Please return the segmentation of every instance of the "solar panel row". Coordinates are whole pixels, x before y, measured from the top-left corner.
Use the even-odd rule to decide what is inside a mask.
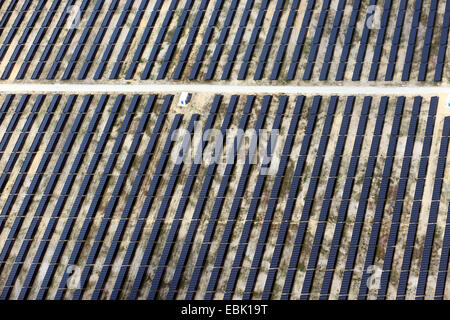
[[[450,129],[450,117],[445,117],[442,135],[440,141],[440,145],[434,182],[431,202],[423,251],[421,259],[419,276],[415,300],[423,300],[425,297],[425,287],[426,287],[429,275],[429,270],[434,239],[436,238],[436,229],[439,212],[443,180],[447,159],[447,154],[449,145]],[[437,284],[438,286],[442,286],[446,283],[441,280]],[[439,292],[436,293],[440,296]]]
[[[447,0],[446,4],[443,22],[439,44],[439,48],[435,70],[434,82],[442,81],[443,73],[444,69],[445,57],[447,48],[449,31],[450,21],[450,2]]]
[[[179,61],[176,68],[172,80],[179,80],[185,68],[192,50],[194,46],[196,38],[199,32],[201,24],[205,15],[205,11],[209,3],[208,1],[204,0],[200,5],[199,11],[198,11],[193,24],[189,32],[187,42],[184,48]],[[210,19],[217,19],[217,15],[220,11],[223,1],[219,0],[216,4],[213,15]],[[209,34],[212,32],[212,26],[208,25]],[[165,65],[167,66],[170,61],[168,58]],[[208,39],[205,34],[203,40]],[[161,75],[161,69],[160,72]]]
[[[392,266],[399,229],[403,210],[406,204],[405,201],[406,190],[409,178],[411,166],[412,154],[416,137],[416,132],[418,123],[417,121],[421,106],[422,101],[422,97],[414,97],[414,103],[408,131],[407,145],[405,148],[402,164],[400,178],[397,191],[395,204],[393,210],[392,221],[388,238],[388,241],[383,264],[383,268],[380,281],[380,286],[378,290],[378,300],[386,299],[387,292]]]
[[[118,157],[119,151],[123,144],[125,138],[134,116],[140,96],[134,95],[121,126],[110,155],[108,159],[99,183],[97,187],[84,220],[73,249],[70,254],[69,260],[70,264],[76,265],[89,233],[93,225],[96,211],[103,196],[108,183],[110,179],[110,175],[113,171]],[[64,276],[61,281],[56,294],[55,299],[61,299],[64,297],[67,281]],[[96,237],[92,248],[99,246],[99,241],[106,227],[105,221],[103,220],[100,225],[100,230]],[[89,255],[87,264],[91,264],[94,259],[96,254],[95,249],[92,249]],[[109,217],[111,213],[111,202],[116,199],[112,197],[105,213],[105,217]],[[75,294],[76,298],[80,292],[79,290],[84,288],[86,282],[80,282],[78,290]],[[88,277],[89,272],[85,269],[83,272],[84,279]],[[122,104],[124,96],[119,96],[120,103]],[[70,272],[66,272],[65,275],[70,275]]]
[[[118,5],[118,0],[113,0],[108,8],[108,10],[101,24],[101,26],[97,33],[93,43],[90,49],[86,59],[84,62],[80,72],[78,76],[78,80],[86,79],[88,73],[94,61],[98,51],[100,48],[100,44],[104,38],[106,33],[113,18],[114,13]]]
[[[388,148],[381,180],[381,185],[379,190],[375,212],[369,242],[369,248],[366,254],[364,265],[364,269],[365,271],[362,276],[358,299],[367,299],[368,289],[366,284],[371,272],[367,269],[375,263],[375,248],[379,239],[380,229],[382,222],[388,195],[387,194],[389,188],[393,163],[395,159],[396,147],[398,139],[404,106],[405,101],[405,97],[399,97],[397,100],[396,110],[393,119],[393,124],[390,135]],[[394,210],[393,219],[397,219],[399,223],[400,216],[398,211],[400,207],[400,214],[401,212],[401,203],[397,202]],[[386,257],[385,262],[390,263],[390,257]],[[400,188],[397,189],[398,195],[401,191]],[[406,183],[403,183],[404,188],[406,188]],[[387,241],[392,240],[392,237]]]
[[[215,201],[213,207],[209,223],[196,260],[195,266],[188,288],[186,295],[186,299],[193,299],[197,287],[200,279],[200,275],[204,267],[205,258],[210,248],[209,244],[212,240],[213,233],[217,226],[217,220],[222,209],[229,182],[234,170],[235,156],[233,153],[233,159],[228,158],[223,177],[220,183],[219,190]],[[256,96],[249,96],[244,107],[244,111],[239,123],[238,128],[244,130],[247,128],[250,113]],[[233,140],[233,151],[238,152],[242,141],[237,135]],[[217,279],[219,269],[214,269],[211,275],[211,279]],[[197,203],[196,210],[203,208],[205,199],[201,198],[202,202]],[[180,275],[176,281],[171,283],[171,292],[178,284]],[[214,266],[221,266],[222,261],[216,260]],[[230,230],[229,224],[227,224],[225,228],[225,233]],[[223,245],[219,246],[219,250],[223,251]],[[177,270],[181,270],[178,267]]]
[[[161,226],[163,223],[169,207],[169,202],[173,196],[173,194],[175,187],[175,183],[182,169],[183,163],[179,164],[175,164],[172,170],[169,182],[164,193],[164,197],[160,206],[153,226],[151,232],[145,251],[143,259],[141,260],[139,272],[144,273],[148,267],[152,253],[156,244],[161,231]],[[188,133],[191,134],[193,133],[195,121],[197,121],[200,115],[194,114],[191,118],[188,128]],[[159,283],[162,272],[157,273],[153,279],[153,283]],[[165,247],[162,255],[164,256],[169,254],[169,248]],[[169,239],[175,236],[175,231],[176,230],[172,229],[169,235]],[[153,294],[152,290],[151,290],[147,299],[151,299]],[[136,280],[133,287],[136,288],[137,283]],[[154,289],[154,287],[150,288]]]
[[[95,80],[102,78],[104,72],[107,64],[111,56],[114,49],[116,43],[117,43],[123,27],[126,23],[127,18],[130,12],[133,2],[132,0],[128,0],[125,4],[112,34],[109,38],[109,40],[98,66],[93,78]],[[141,5],[136,14],[141,14],[144,9],[142,6],[146,6],[146,2],[142,2]]]
[[[286,79],[287,80],[293,80],[297,71],[299,62],[305,43],[310,24],[314,6],[315,6],[315,0],[308,0],[307,7],[303,18],[301,27],[296,43],[294,52],[291,61]]]
[[[217,163],[214,161],[208,166],[207,174],[204,179],[200,193],[201,197],[197,202],[190,225],[189,226],[187,235],[184,241],[180,256],[178,259],[175,272],[166,299],[174,299],[182,273],[186,265],[186,261],[191,250],[191,245],[196,234],[200,218],[202,214],[206,200],[206,194],[210,188],[213,176],[217,167]],[[183,192],[183,197],[181,201],[184,201],[182,206],[177,209],[176,218],[178,218],[177,224],[174,228],[178,229],[181,222],[188,199],[191,193],[192,183],[189,182],[189,176]],[[229,127],[234,110],[238,101],[238,96],[232,96],[224,119],[222,123],[221,130],[222,134],[225,134],[225,132]],[[204,238],[208,243],[212,236],[212,225],[210,224],[205,234]],[[200,255],[195,266],[203,266]],[[217,211],[216,214],[212,214],[211,219],[217,219]],[[195,173],[199,170],[195,167],[194,172]],[[196,176],[190,175],[194,180]],[[216,152],[220,153],[220,149]]]
[[[100,226],[95,237],[95,240],[88,256],[88,260],[83,272],[87,279],[92,269],[92,266],[97,258],[99,251],[104,240],[115,209],[119,200],[125,181],[140,144],[142,136],[154,106],[156,96],[153,95],[149,97],[144,113],[141,117],[135,134],[119,176],[110,198],[103,218],[100,223]],[[101,273],[101,276],[98,281],[91,299],[98,299],[109,271],[112,260],[115,256],[117,247],[113,245],[108,251]],[[129,211],[124,211],[114,234],[113,242],[118,242],[123,235],[124,227],[128,220]],[[139,103],[141,96],[135,95],[131,103],[131,108],[128,113],[134,113]],[[84,284],[74,293],[74,299],[82,298],[85,289]],[[140,183],[142,179],[142,175],[136,177],[135,183]],[[151,157],[146,157],[146,161]]]
[[[319,18],[317,24],[315,28],[315,32],[311,47],[308,58],[305,70],[303,76],[303,80],[310,80],[312,75],[315,61],[317,57],[320,44],[324,29],[324,25],[325,25],[328,14],[329,7],[331,1],[327,0],[323,2],[322,7]],[[338,12],[342,12],[342,8],[338,8]]]
[[[2,61],[10,44],[11,44],[15,36],[19,30],[19,28],[25,17],[26,13],[29,9],[32,2],[31,0],[26,0],[23,4],[11,27],[10,26],[8,34],[6,37],[0,49],[0,61]],[[39,16],[43,5],[44,5],[44,1],[40,0],[36,7],[36,9],[40,11],[35,11],[30,19],[28,24],[28,28],[34,24]],[[24,40],[25,39],[21,38],[18,43],[19,47],[23,44]],[[29,33],[32,30],[28,30]]]
[[[450,210],[450,206],[447,213],[447,217],[445,227],[444,235],[443,237],[442,248],[439,265],[436,284],[435,297],[434,295],[435,300],[440,300],[444,298],[444,295],[446,283],[446,278],[448,273],[447,270],[449,258],[450,232],[449,234]]]
[[[327,80],[331,64],[331,60],[332,60],[340,29],[342,18],[344,14],[345,5],[347,0],[339,0],[339,2],[337,5],[336,12],[333,24],[326,51],[319,78],[319,80]],[[311,67],[311,72],[309,78],[309,80],[312,72],[312,68]],[[312,62],[312,67],[314,66],[314,62]],[[352,12],[353,17],[354,12]]]
[[[189,174],[178,206],[166,240],[162,255],[160,259],[152,282],[148,299],[155,299],[160,287],[160,283],[165,271],[168,260],[173,249],[174,244],[181,225],[189,198],[192,191],[192,188],[198,173],[200,165],[199,163],[194,162],[189,171]],[[203,137],[212,128],[223,97],[222,95],[215,95],[213,103],[203,131]],[[200,210],[196,208],[191,219],[196,219],[196,223],[191,224],[187,236],[189,238],[184,240],[191,243],[195,234],[197,224],[201,214]],[[201,141],[195,150],[202,153],[206,146],[205,142]],[[209,189],[203,188],[200,192],[200,196],[206,197],[206,193]],[[180,258],[178,262],[184,265],[186,257]],[[209,186],[212,178],[212,177],[210,178],[204,178]],[[234,109],[233,105],[230,106]]]
[[[271,50],[272,46],[282,13],[285,2],[284,0],[279,0],[276,5],[276,7],[269,27],[269,31],[266,37],[263,47],[254,76],[254,80],[261,80],[263,75],[264,70],[268,59],[270,50]],[[291,30],[284,30],[290,34]],[[298,0],[297,5],[298,7]],[[248,69],[248,63],[247,66]]]
[[[5,13],[2,17],[0,21],[0,35],[2,34],[13,12],[17,5],[18,1],[19,0],[15,0],[11,1],[5,11]]]
[[[65,37],[59,50],[55,60],[52,65],[51,69],[46,78],[47,80],[54,79],[57,72],[60,66],[63,62],[65,55],[69,49],[71,42],[75,35],[76,31],[76,27],[70,28]],[[89,1],[85,0],[79,8],[79,19],[82,19],[85,12],[89,4]],[[72,7],[69,7],[69,14]],[[76,23],[75,21],[71,23]]]
[[[218,62],[222,54],[224,48],[224,44],[229,34],[230,28],[236,14],[237,7],[239,2],[238,0],[233,0],[230,5],[225,21],[224,25],[219,36],[218,41],[211,59],[210,64],[203,80],[211,80],[218,65]],[[225,65],[221,79],[225,80],[229,79],[230,72],[239,48],[245,29],[247,25],[252,8],[253,8],[254,0],[247,0],[240,23],[231,48],[226,65]]]
[[[165,170],[165,165],[170,155],[169,154],[173,146],[174,142],[171,137],[174,132],[179,126],[182,118],[182,114],[177,114],[175,117],[166,140],[163,151],[158,161],[158,164],[144,203],[139,216],[139,222],[135,227],[131,240],[133,242],[138,242],[142,236],[143,226],[146,218],[153,203],[159,183]],[[170,197],[173,190],[174,185],[173,183],[167,187],[164,195],[166,199],[164,206],[161,206],[157,216],[160,218],[155,220],[152,228],[152,232],[147,243],[132,289],[129,299],[135,299],[138,293],[149,263],[156,239],[160,231],[160,227],[163,221],[161,216],[164,215],[167,209],[167,198]],[[132,257],[135,253],[136,246],[132,246],[127,249],[131,251],[127,256]],[[173,173],[175,173],[180,169],[180,164],[173,167]]]
[[[369,156],[366,168],[361,194],[353,228],[351,240],[341,287],[339,295],[339,299],[346,299],[349,293],[350,285],[355,265],[357,252],[360,245],[361,233],[365,218],[365,210],[367,210],[368,203],[370,199],[370,191],[372,184],[377,157]],[[385,203],[384,200],[378,200],[376,210],[372,226],[371,241],[367,253],[371,258],[373,250],[373,241],[378,235],[378,221],[381,221]],[[389,179],[384,172],[379,190],[379,199],[386,199],[387,192],[389,187]],[[404,97],[398,97],[396,105],[396,109],[394,119],[397,117],[401,120],[401,113],[403,109],[404,101]],[[386,107],[385,107],[388,102],[388,97],[382,97],[381,100],[378,115],[384,118]],[[385,168],[389,171],[391,167],[389,163],[393,161],[393,157],[395,153],[395,149],[390,151],[388,146]],[[397,135],[399,123],[394,120],[391,129],[391,134]],[[373,139],[371,149],[379,149],[380,139]],[[392,146],[392,141],[396,141],[396,137],[390,136],[390,143]],[[360,290],[364,290],[364,286],[360,286]]]
[[[300,297],[301,299],[305,300],[310,297],[313,281],[316,271],[320,250],[323,244],[323,239],[325,230],[331,207],[331,200],[334,196],[336,182],[342,159],[343,150],[347,137],[349,129],[349,121],[350,121],[355,100],[355,97],[348,97],[344,113],[344,117],[347,121],[342,121],[338,138],[327,183],[324,198],[321,209],[320,208],[319,220],[314,233],[314,238],[311,251],[308,262],[305,276]],[[345,184],[343,198],[348,199],[350,197],[345,195],[350,193],[353,186],[353,179],[350,179],[350,172],[347,177],[348,181]],[[350,166],[357,167],[357,161],[360,151],[357,153],[353,152],[354,157],[350,161]]]
[[[416,188],[414,196],[414,200],[412,205],[411,216],[409,222],[408,231],[401,270],[397,292],[397,299],[402,300],[406,298],[407,281],[408,281],[415,239],[417,231],[417,226],[422,206],[422,199],[424,191],[425,179],[425,173],[427,172],[433,134],[428,128],[434,127],[438,98],[434,96],[431,100],[429,109],[425,135],[419,167],[419,176],[422,172],[423,177],[418,179],[416,183]]]
[[[353,150],[347,173],[347,177],[345,181],[344,191],[338,212],[336,224],[331,244],[330,252],[327,263],[324,280],[322,284],[320,295],[320,299],[328,299],[330,292],[333,275],[336,267],[337,257],[343,233],[343,229],[346,222],[350,200],[350,196],[353,190],[356,173],[356,169],[359,164],[361,152],[361,143],[365,136],[366,126],[368,120],[367,115],[370,109],[372,101],[372,97],[365,97],[364,99],[358,124],[357,136],[355,137]],[[383,99],[378,110],[377,120],[384,122],[384,109],[387,103],[387,99]],[[351,116],[355,100],[354,98],[349,98],[347,102],[345,114]],[[338,166],[340,162],[335,161],[331,170],[334,173],[329,175],[338,176]],[[372,143],[371,150],[378,150],[379,142],[374,135]],[[365,189],[367,189],[367,180],[364,180],[363,189],[360,197],[365,199],[369,196],[364,194]],[[348,123],[345,123],[344,129],[340,134],[348,133]],[[376,159],[377,154],[370,153],[368,164],[371,159]],[[335,151],[340,157],[343,151]]]
[[[59,36],[62,31],[65,24],[70,14],[70,9],[74,4],[74,0],[69,0],[63,10],[63,12],[60,17],[53,31],[41,57],[37,65],[32,74],[31,79],[38,79],[40,76],[46,63],[49,59],[51,53],[57,42]],[[36,47],[32,47],[31,51],[33,57],[39,46],[37,44]],[[44,35],[45,34],[38,34],[35,39],[36,41],[39,37],[41,41]],[[27,69],[30,63],[29,63],[24,66],[25,63],[32,60],[27,60],[29,61],[25,61],[21,68],[25,68]],[[49,28],[41,28],[44,32],[51,28]],[[25,71],[20,75],[25,76]]]
[[[46,130],[52,118],[60,98],[60,96],[55,96],[52,101],[42,122],[27,155],[27,156],[21,167],[20,171],[15,180],[9,195],[0,215],[0,229],[3,229],[6,219],[10,213],[24,181],[33,159],[41,143]],[[12,173],[11,171],[7,172],[4,172],[1,177],[1,189],[3,190]],[[18,107],[22,109],[26,106],[25,102],[29,99],[26,94],[21,100],[21,102]],[[68,101],[69,105],[74,102],[73,100],[76,96],[71,96]],[[33,185],[34,189],[36,186],[36,180],[34,180]],[[17,117],[13,117],[14,120]],[[16,109],[17,111],[21,109]]]
[[[158,17],[163,4],[163,0],[157,0],[153,8],[149,19],[148,20],[142,35],[132,59],[130,66],[125,76],[125,79],[131,79],[135,74],[136,70],[138,66],[138,63],[142,56],[146,45],[153,31]],[[169,9],[169,14],[176,8],[177,2],[175,1],[171,1]],[[115,75],[116,79],[119,76]],[[117,69],[114,67],[113,71]],[[110,77],[114,75],[112,73]]]
[[[63,254],[66,243],[69,237],[79,213],[82,204],[86,198],[89,186],[92,181],[93,175],[100,160],[101,156],[111,132],[114,123],[121,108],[124,99],[124,95],[119,95],[111,111],[107,122],[96,148],[95,153],[91,160],[87,171],[85,175],[80,189],[69,214],[69,218],[65,222],[63,230],[59,238],[58,243],[50,261],[51,265],[46,272],[37,297],[39,299],[44,299],[47,295],[50,283],[56,271],[56,268]],[[57,206],[53,212],[52,217],[59,217],[63,206]],[[77,254],[78,253],[83,243],[79,241],[76,245]],[[81,233],[86,233],[87,226],[86,222],[81,229]],[[107,96],[103,96],[100,102],[102,104],[106,104]],[[73,263],[73,261],[76,257],[72,256],[69,263]],[[78,170],[79,168],[73,166],[72,169]],[[64,276],[65,281],[70,274]],[[69,189],[73,186],[70,182]],[[49,244],[44,243],[47,249],[48,245]],[[93,214],[91,209],[90,217]],[[43,238],[41,244],[45,241]],[[76,175],[72,175],[73,179]],[[88,222],[88,218],[84,221]],[[98,193],[96,196],[99,197]],[[65,286],[64,282],[63,289]]]
[[[231,299],[235,290],[238,277],[242,268],[243,259],[247,249],[252,229],[259,228],[253,222],[257,217],[257,211],[260,204],[260,200],[263,195],[263,189],[266,183],[267,170],[271,163],[273,154],[272,145],[277,143],[275,136],[270,136],[267,145],[267,149],[263,159],[259,174],[257,178],[250,204],[244,224],[244,228],[242,231],[230,276],[228,279],[226,290],[224,295],[225,299]],[[249,299],[253,291],[255,284],[257,272],[262,259],[262,247],[266,242],[268,236],[270,224],[272,220],[281,184],[280,178],[284,177],[285,165],[279,167],[277,171],[276,177],[279,178],[272,187],[271,197],[269,207],[273,209],[266,211],[263,221],[258,239],[258,243],[251,264],[250,274],[248,277],[246,286],[243,295],[243,299]],[[288,103],[288,96],[281,96],[275,118],[272,127],[272,132],[281,130],[281,122]]]
[[[148,6],[149,0],[142,0],[136,13],[126,37],[122,47],[112,69],[111,73],[109,77],[110,80],[117,79],[122,68],[127,55],[138,31],[139,25],[143,17]],[[152,13],[154,13],[156,8],[163,3],[159,0],[155,5],[154,9]]]
[[[407,0],[402,0],[400,3],[397,15],[397,18],[393,37],[389,56],[388,65],[386,71],[385,77],[385,81],[391,81],[393,80],[398,54],[402,33],[403,26],[406,14],[407,6]]]
[[[139,189],[142,184],[145,177],[145,173],[153,157],[157,142],[161,133],[162,127],[166,118],[169,107],[173,97],[169,96],[165,99],[159,114],[154,127],[153,132],[145,150],[145,156],[139,167],[138,173],[133,184],[131,191],[128,198],[118,226],[114,235],[113,241],[118,243],[112,245],[108,250],[108,254],[111,258],[111,260],[117,255],[118,245],[128,221],[128,217],[132,214],[132,210],[137,200],[138,193]],[[127,249],[117,278],[110,299],[117,299],[123,286],[125,275],[126,275],[133,256],[136,243],[132,244]],[[132,240],[137,242],[141,234],[144,220],[145,219],[141,216],[146,214],[142,212],[139,220],[138,220],[132,235]],[[96,285],[96,290],[103,290],[106,280],[102,281],[99,280]],[[153,102],[149,101],[145,111],[150,112]],[[105,270],[109,270],[108,266]]]
[[[408,43],[402,75],[402,81],[409,81],[410,77],[411,70],[413,59],[416,43],[418,30],[420,22],[420,17],[422,10],[423,0],[416,0],[415,4],[413,17],[409,36]]]
[[[68,156],[72,148],[84,118],[92,99],[92,95],[87,95],[84,99],[76,119],[73,124],[66,142],[53,170],[53,172],[49,182],[45,188],[44,195],[40,201],[31,223],[28,228],[27,233],[19,251],[21,253],[16,257],[13,270],[9,274],[7,283],[2,292],[2,299],[8,298],[13,285],[24,263],[32,241],[41,222],[45,209],[49,203],[50,197],[54,190],[57,182],[61,174]],[[11,229],[8,238],[13,239],[17,236],[20,226],[23,222],[26,216],[26,210],[29,205],[31,200],[23,202],[18,215],[13,223],[19,227]],[[66,108],[60,120],[64,122],[67,120],[67,115],[70,110]],[[4,247],[2,250],[2,257],[4,252],[8,252],[11,248]],[[55,148],[54,144],[47,154],[53,153]],[[40,179],[45,172],[45,166],[40,173]],[[29,199],[34,195],[35,190],[31,190]],[[60,129],[57,133],[59,138],[62,130]],[[45,165],[49,165],[47,161]]]
[[[424,44],[422,48],[422,54],[420,62],[419,72],[418,77],[418,81],[425,81],[427,76],[429,57],[430,57],[431,45],[434,32],[434,27],[436,18],[438,1],[436,0],[432,0],[429,9],[427,24],[427,28],[425,33],[425,37]]]
[[[246,78],[249,65],[253,55],[265,17],[269,2],[268,0],[262,0],[256,20],[255,24],[252,31],[248,45],[245,52],[244,56],[238,75],[237,79],[242,80]],[[277,5],[274,14],[275,16],[271,23],[269,27],[269,31],[268,38],[274,37],[275,29],[275,25],[273,23],[277,21],[276,15],[281,13],[281,9],[284,4],[278,0]],[[269,50],[267,46],[263,48],[263,54],[267,55]],[[256,72],[256,76],[258,75]]]
[[[158,35],[152,48],[152,50],[145,66],[145,68],[141,75],[141,80],[148,79],[153,68],[159,52],[160,51],[166,35],[168,31],[169,25],[172,20],[179,2],[178,0],[172,0],[172,1],[159,31]],[[189,11],[183,11],[183,17],[185,18]],[[187,8],[191,6],[191,1],[188,1],[186,4]],[[179,28],[177,32],[182,32]]]
[[[282,219],[269,270],[270,275],[267,279],[264,288],[263,299],[267,299],[271,296],[271,292],[273,289],[274,283],[278,270],[286,239],[288,229],[293,212],[299,188],[299,183],[303,176],[303,172],[308,153],[307,151],[310,145],[310,139],[312,135],[316,121],[318,111],[321,100],[321,96],[315,96],[309,112],[308,123],[305,129],[305,134],[302,142],[302,146],[298,158],[287,201]],[[299,115],[302,111],[304,103],[304,97],[300,96],[297,100],[296,107],[294,113]],[[290,286],[291,278],[287,278],[285,285]],[[288,274],[293,272],[288,270]],[[292,268],[292,262],[289,267]]]
[[[164,79],[166,75],[168,67],[172,59],[174,54],[182,32],[187,21],[193,2],[188,0],[185,5],[183,12],[177,23],[177,27],[171,40],[165,56],[156,79],[158,80]],[[195,31],[198,27],[200,22],[198,16],[194,22],[190,35],[195,35],[192,31],[196,32]],[[200,15],[206,8],[209,2],[203,0],[199,7],[199,11]],[[190,40],[188,39],[190,45],[192,45],[195,39],[191,38]]]
[[[372,10],[367,10],[365,21],[361,37],[354,68],[353,72],[352,81],[356,81],[360,80],[361,75],[369,41],[370,34],[374,23],[376,23],[375,19],[373,19],[373,12],[376,7],[376,0],[370,0],[369,4],[369,8],[372,8]],[[381,29],[387,25],[380,23]],[[389,3],[389,0],[385,3]]]
[[[16,46],[12,55],[2,75],[1,79],[3,80],[8,79],[11,73],[12,68],[17,60],[22,50],[25,46],[26,42],[32,31],[32,27],[34,26],[38,19],[40,15],[45,4],[45,0],[40,0],[36,6],[33,14],[27,24],[25,29]],[[31,1],[26,1],[23,6],[13,25],[10,30],[8,35],[3,44],[0,50],[0,62],[5,56],[6,52],[8,48],[11,44],[15,35],[19,29],[21,23],[25,15],[27,9],[28,11]]]
[[[353,3],[352,11],[349,22],[347,30],[345,37],[344,44],[342,48],[341,56],[336,76],[336,80],[340,81],[344,80],[344,77],[347,66],[348,60],[350,53],[351,46],[353,39],[360,8],[361,4],[361,0],[355,0]]]
[[[381,21],[380,25],[381,27],[378,32],[374,53],[372,60],[371,68],[369,74],[369,81],[375,81],[377,78],[383,47],[385,39],[388,22],[392,5],[392,1],[387,0],[384,5],[383,12],[381,17]],[[404,8],[403,11],[399,11],[399,13],[396,17],[401,20],[403,15],[404,17],[406,8]],[[396,25],[395,33],[396,32],[398,33],[397,38],[401,33],[401,26],[398,30]],[[394,36],[393,42],[397,42],[396,44],[398,45],[399,40],[396,40]],[[403,6],[406,7],[406,3],[404,0]],[[391,50],[393,49],[391,46]]]
[[[300,4],[300,0],[293,0],[283,33],[280,45],[279,46],[273,68],[271,73],[270,80],[277,80],[279,76],[282,63],[285,57],[290,38],[292,33],[293,29],[294,22],[297,15],[298,9]]]

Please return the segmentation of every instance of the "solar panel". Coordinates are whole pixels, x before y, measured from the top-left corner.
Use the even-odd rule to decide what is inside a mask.
[[[346,139],[346,137],[342,135],[341,134],[338,138],[335,151],[335,155],[342,155],[344,150]]]

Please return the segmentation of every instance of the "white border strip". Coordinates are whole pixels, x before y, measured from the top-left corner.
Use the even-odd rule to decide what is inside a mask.
[[[59,83],[57,84],[16,83],[12,84],[0,84],[0,93],[80,93],[78,94],[99,93],[111,94],[118,93],[174,93],[181,92],[202,93],[219,94],[223,93],[234,94],[326,94],[351,95],[421,95],[450,94],[450,87],[438,86],[290,86],[268,85],[242,85],[220,84],[73,84],[75,83],[67,84]]]

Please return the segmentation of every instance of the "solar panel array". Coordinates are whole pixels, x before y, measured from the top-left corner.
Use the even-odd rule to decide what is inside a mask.
[[[434,0],[395,1],[297,0],[244,0],[222,1],[192,0],[148,1],[115,0],[25,1],[10,0],[2,2],[0,9],[0,65],[2,80],[112,80],[116,79],[137,80],[202,80],[317,81],[377,81],[448,82],[449,72],[446,66],[450,54],[447,50],[450,19],[450,2]]]
[[[405,299],[444,298],[448,296],[447,276],[450,232],[447,158],[450,135],[450,117],[441,117],[437,111],[439,97],[426,97],[227,95],[206,96],[202,110],[179,112],[174,95],[11,95],[0,95],[1,150],[0,203],[0,277],[1,299],[303,299]],[[228,142],[237,153],[226,154],[226,145],[214,151],[216,159],[227,157],[227,161],[205,162],[174,161],[174,154],[187,161],[189,153],[198,159],[214,145],[211,128],[225,135],[230,128],[279,131],[279,136],[271,136],[262,144],[266,154],[260,160],[241,136],[236,136]],[[181,128],[192,143],[184,144],[173,138]],[[372,268],[379,268],[379,284],[371,287]],[[197,124],[206,140],[195,140]]]
[[[0,78],[3,83],[25,83],[22,93],[0,95],[0,300],[13,299],[112,299],[302,299],[450,299],[448,268],[450,249],[450,198],[447,159],[450,136],[450,121],[437,96],[354,96],[258,94],[252,95],[195,94],[188,106],[176,105],[179,94],[55,94],[27,92],[26,83],[120,83],[171,82],[309,85],[356,83],[370,85],[448,85],[450,0],[323,0],[137,0],[8,0],[0,2]]]

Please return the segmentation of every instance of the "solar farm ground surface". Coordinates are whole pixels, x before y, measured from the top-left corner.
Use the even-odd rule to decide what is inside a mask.
[[[448,262],[448,214],[449,192],[446,153],[450,123],[443,113],[437,97],[301,96],[265,95],[204,95],[194,95],[189,108],[176,106],[177,96],[124,95],[31,95],[1,96],[3,106],[9,102],[11,106],[2,116],[2,122],[11,129],[2,130],[1,267],[2,298],[85,298],[216,298],[343,298],[370,297],[405,298],[447,296],[446,276],[438,281]],[[283,152],[274,153],[275,174],[262,175],[261,159],[250,165],[238,160],[234,166],[220,161],[214,168],[202,162],[198,167],[187,161],[178,166],[166,151],[179,145],[170,145],[169,135],[176,127],[191,130],[195,118],[202,128],[237,128],[245,123],[247,128],[281,128],[277,147]],[[368,264],[379,266],[387,278],[379,290],[364,291]],[[81,275],[81,286],[64,285],[68,278],[76,283],[73,273]],[[239,155],[247,155],[248,145],[243,143]],[[14,170],[7,169],[15,158]]]
[[[448,44],[450,20],[450,0],[270,0],[65,0],[9,0],[0,2],[0,299],[449,299],[450,209],[450,171],[447,158],[450,136]],[[177,106],[181,91],[194,93],[188,107]],[[251,133],[258,132],[258,154],[251,147]]]

